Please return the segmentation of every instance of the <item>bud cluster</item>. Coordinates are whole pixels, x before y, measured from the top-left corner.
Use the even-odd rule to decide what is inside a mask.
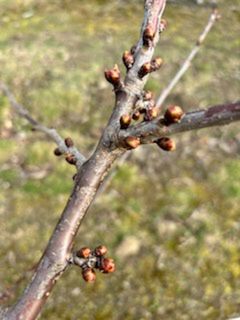
[[[70,150],[66,152],[63,152],[58,146],[55,150],[54,148],[54,155],[58,156],[65,155],[65,159],[68,163],[72,165],[76,165],[77,161],[77,160],[74,155],[70,152]],[[74,143],[72,139],[73,138],[67,137],[64,141],[66,147],[68,148],[72,148],[74,145]]]
[[[114,272],[116,268],[115,265],[114,260],[106,257],[105,256],[107,252],[107,248],[105,246],[101,245],[92,250],[88,247],[84,247],[79,250],[74,254],[72,262],[82,268],[82,275],[83,279],[87,282],[93,282],[96,280],[96,276],[95,269],[97,269],[101,271],[99,272],[106,273],[110,273]]]
[[[148,62],[144,63],[141,67],[138,73],[139,78],[141,79],[148,74],[155,71],[159,70],[163,63],[163,60],[159,57],[158,57]]]

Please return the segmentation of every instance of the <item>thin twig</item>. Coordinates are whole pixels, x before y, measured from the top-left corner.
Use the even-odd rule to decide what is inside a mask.
[[[209,18],[208,22],[203,31],[200,35],[194,47],[176,74],[172,79],[168,85],[162,92],[157,101],[156,106],[158,107],[162,106],[162,105],[170,93],[179,81],[189,68],[191,65],[192,60],[193,60],[199,51],[203,42],[214,25],[215,23],[219,18],[219,14],[216,9],[214,9]]]
[[[52,140],[56,143],[59,149],[62,153],[68,153],[73,155],[76,159],[77,160],[76,165],[78,169],[79,169],[86,160],[84,156],[78,151],[76,147],[67,147],[64,140],[58,133],[54,128],[49,128],[45,126],[40,123],[30,115],[29,111],[22,105],[17,102],[14,96],[7,86],[4,83],[0,82],[0,89],[5,95],[8,99],[12,107],[19,116],[27,120],[31,125],[34,130],[39,131],[44,133]]]

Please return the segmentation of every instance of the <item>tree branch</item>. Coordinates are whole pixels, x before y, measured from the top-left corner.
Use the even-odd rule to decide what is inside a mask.
[[[147,122],[143,122],[138,125],[129,127],[127,130],[121,130],[119,134],[119,143],[122,144],[125,139],[130,136],[139,137],[142,144],[151,143],[155,140],[165,136],[171,135],[177,133],[200,129],[215,126],[226,125],[240,120],[240,101],[228,104],[214,106],[207,109],[198,110],[186,113],[182,120],[178,123],[172,124],[168,126],[165,123],[163,118]]]
[[[189,68],[191,65],[191,63],[201,48],[201,46],[203,43],[208,34],[211,30],[215,23],[219,18],[218,10],[214,9],[209,18],[208,22],[203,31],[200,35],[195,45],[186,59],[176,74],[172,79],[165,89],[163,90],[161,94],[157,100],[156,106],[160,108],[170,93]]]
[[[86,160],[84,156],[78,151],[76,147],[73,146],[69,147],[66,144],[64,140],[58,133],[54,128],[49,128],[45,126],[40,123],[30,115],[30,114],[26,108],[17,102],[14,96],[9,89],[4,83],[0,82],[0,89],[5,95],[8,99],[12,107],[19,116],[27,120],[30,124],[34,130],[42,132],[45,134],[52,140],[56,143],[61,153],[67,153],[72,154],[77,161],[75,166],[79,169]]]
[[[24,292],[17,303],[8,311],[4,320],[15,320],[19,319],[30,320],[34,320],[39,314],[57,280],[68,266],[72,256],[73,241],[84,217],[109,169],[115,160],[126,151],[117,147],[118,138],[117,133],[120,129],[120,119],[122,115],[134,109],[136,101],[141,93],[148,77],[139,78],[139,71],[143,64],[151,60],[158,37],[161,16],[165,7],[166,0],[146,0],[144,20],[139,42],[134,54],[134,62],[132,66],[128,71],[124,81],[121,81],[119,71],[117,66],[113,69],[105,72],[105,76],[114,86],[116,99],[113,113],[94,153],[81,167],[75,179],[75,185],[60,219],[54,231],[31,282]],[[146,29],[151,32],[147,34]]]

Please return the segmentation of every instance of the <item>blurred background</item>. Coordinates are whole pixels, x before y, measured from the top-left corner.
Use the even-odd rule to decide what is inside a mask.
[[[96,284],[84,284],[79,268],[69,269],[57,284],[40,318],[50,320],[156,319],[173,320],[226,319],[240,315],[240,160],[240,142],[239,123],[227,127],[206,129],[176,136],[177,150],[169,154],[159,150],[156,146],[144,146],[132,153],[125,163],[114,169],[114,173],[90,210],[82,225],[76,241],[76,248],[105,244],[109,249],[109,255],[117,261],[117,272],[109,276],[98,274]],[[121,54],[137,42],[143,14],[143,1],[125,0],[81,0],[0,0],[0,79],[8,85],[21,103],[38,119],[48,126],[54,126],[64,137],[71,136],[84,155],[90,155],[111,113],[114,100],[111,86],[104,80],[103,71],[117,62],[121,67]],[[72,176],[76,170],[52,154],[55,145],[40,133],[32,132],[29,124],[14,114],[6,98],[0,94],[0,302],[4,305],[13,304],[31,278],[31,269],[41,256],[73,186]],[[213,28],[191,68],[168,98],[165,104],[175,103],[189,110],[237,100],[239,96],[239,64],[240,42],[239,38],[240,0],[222,0],[218,2],[222,18]],[[151,76],[147,86],[157,97],[173,76],[191,49],[208,19],[212,1],[190,1],[169,1],[164,17],[168,20],[169,26],[162,36],[157,52],[165,61],[163,68]]]

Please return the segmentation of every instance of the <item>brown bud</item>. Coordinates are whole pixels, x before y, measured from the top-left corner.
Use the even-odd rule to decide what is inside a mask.
[[[166,151],[174,151],[176,149],[176,145],[174,141],[171,139],[167,137],[162,137],[164,138],[161,138],[155,141],[156,144],[162,149]]]
[[[82,275],[83,279],[87,282],[94,282],[96,279],[96,275],[94,270],[90,268],[86,268],[88,269],[83,269],[82,271]]]
[[[96,247],[94,251],[97,257],[98,256],[104,256],[107,252],[107,248],[105,246],[101,245],[97,247]]]
[[[120,119],[120,121],[121,129],[125,129],[128,128],[129,124],[130,126],[131,120],[131,116],[128,114],[124,114],[126,115],[122,115]]]
[[[68,163],[72,165],[76,165],[77,161],[74,155],[72,154],[67,154],[65,158],[65,159]]]
[[[148,74],[152,71],[151,63],[149,62],[147,62],[143,64],[140,69],[138,73],[139,77],[142,78]]]
[[[155,33],[154,32],[153,27],[151,25],[147,25],[147,26],[143,33],[143,42],[144,46],[150,47],[154,38]]]
[[[54,155],[59,156],[61,156],[63,154],[59,148],[55,148],[57,149],[54,149]]]
[[[138,121],[139,120],[141,115],[140,110],[138,110],[134,112],[132,116],[133,120]]]
[[[130,136],[126,138],[125,141],[126,147],[129,149],[133,149],[137,148],[140,144],[140,139],[138,137]]]
[[[158,57],[154,59],[151,61],[151,71],[154,71],[159,70],[163,63],[163,62],[162,58]]]
[[[173,105],[169,106],[164,115],[164,119],[167,125],[171,125],[169,124],[180,122],[184,114],[184,113],[181,107]]]
[[[115,86],[119,84],[120,82],[120,71],[117,65],[115,65],[114,68],[105,71],[105,76],[106,80]]]
[[[115,271],[116,269],[116,267],[113,259],[105,258],[103,258],[101,262],[100,269],[103,273],[111,273]]]
[[[123,62],[127,69],[129,69],[133,66],[134,62],[134,56],[130,53],[132,52],[126,51],[125,51],[122,58]]]
[[[87,247],[84,247],[82,248],[76,252],[77,257],[84,258],[85,258],[85,259],[89,257],[91,253],[91,249]]]
[[[161,19],[160,24],[160,25],[159,29],[160,33],[164,31],[165,31],[166,28],[168,24],[166,19]]]
[[[143,95],[143,99],[146,101],[153,99],[153,93],[152,92],[148,90],[149,91],[145,91]]]
[[[153,107],[148,109],[147,109],[146,113],[144,117],[145,122],[146,121],[150,121],[157,117],[159,112],[159,109],[157,107]]]
[[[73,140],[69,137],[68,136],[65,140],[65,145],[69,148],[74,146]]]

